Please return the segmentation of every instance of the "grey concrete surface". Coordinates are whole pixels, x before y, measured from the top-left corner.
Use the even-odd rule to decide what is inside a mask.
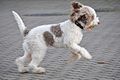
[[[98,10],[98,15],[100,18],[101,24],[97,27],[91,32],[89,32],[83,31],[84,35],[84,37],[81,43],[81,46],[85,47],[92,54],[93,58],[93,59],[89,61],[83,58],[78,61],[74,62],[70,64],[66,64],[66,60],[68,59],[70,53],[69,50],[61,48],[57,49],[51,48],[48,50],[46,55],[42,63],[41,62],[41,66],[46,68],[47,71],[46,74],[36,74],[28,73],[22,74],[17,71],[17,68],[15,64],[14,65],[14,60],[18,57],[23,55],[22,44],[22,38],[18,29],[17,30],[17,25],[11,12],[13,10],[14,10],[19,13],[22,17],[27,27],[30,29],[36,26],[42,25],[43,24],[58,23],[66,20],[70,11],[70,0],[0,0],[0,80],[120,80],[120,0],[79,0],[80,2],[85,4],[91,6],[97,10]],[[98,64],[99,61],[103,61],[108,62],[105,64]],[[53,15],[56,13],[64,14],[62,15]],[[46,14],[48,15],[41,16],[41,14]],[[24,15],[29,14],[28,17]]]

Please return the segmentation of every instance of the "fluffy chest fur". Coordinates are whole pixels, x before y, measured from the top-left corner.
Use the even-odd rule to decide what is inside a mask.
[[[68,20],[69,21],[64,22],[66,23],[64,24],[63,25],[64,30],[63,28],[64,32],[64,44],[68,44],[69,45],[73,43],[74,42],[78,44],[79,44],[82,39],[83,35],[81,29],[73,23],[72,22]],[[65,26],[65,27],[64,28],[64,26]]]

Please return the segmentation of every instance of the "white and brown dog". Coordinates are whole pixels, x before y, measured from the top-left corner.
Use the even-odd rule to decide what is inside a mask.
[[[20,57],[21,58],[16,59],[16,63],[18,67],[18,71],[21,72],[31,72],[29,71],[36,73],[41,73],[45,72],[45,69],[41,67],[39,67],[40,62],[42,61],[46,52],[47,48],[51,46],[55,47],[59,47],[70,48],[72,53],[75,53],[73,54],[77,55],[77,59],[78,59],[82,56],[88,59],[91,59],[92,57],[89,53],[85,48],[78,45],[81,41],[83,36],[82,31],[83,29],[88,30],[90,30],[95,26],[99,24],[99,20],[94,9],[90,7],[74,1],[73,3],[72,1],[72,11],[69,19],[63,22],[56,24],[42,25],[32,29],[29,32],[27,29],[19,15],[14,11],[13,10],[13,14],[18,24],[19,28],[24,40],[23,45],[24,53],[25,51],[24,56]]]

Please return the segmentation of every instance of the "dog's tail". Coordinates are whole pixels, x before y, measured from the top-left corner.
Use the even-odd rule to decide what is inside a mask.
[[[27,33],[28,35],[29,30],[28,32],[27,28],[23,22],[23,21],[19,15],[19,14],[14,11],[12,11],[12,12],[14,16],[16,21],[17,21],[18,27],[20,31],[22,36],[25,37],[26,35]]]

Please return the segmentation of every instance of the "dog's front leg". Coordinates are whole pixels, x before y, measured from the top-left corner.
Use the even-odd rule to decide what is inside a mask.
[[[89,53],[84,47],[80,47],[78,44],[74,43],[73,42],[70,46],[70,48],[71,48],[77,52],[82,54],[81,55],[87,59],[92,59],[92,57]]]

